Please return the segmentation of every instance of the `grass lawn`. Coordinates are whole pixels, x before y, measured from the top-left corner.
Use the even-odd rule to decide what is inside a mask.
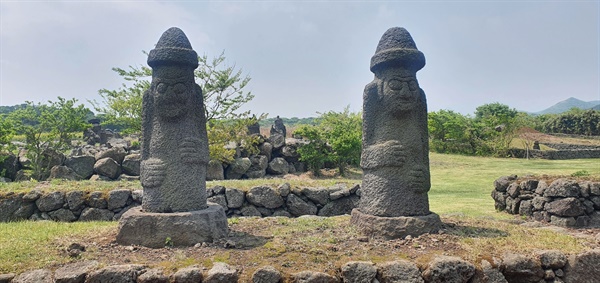
[[[161,251],[164,257],[159,264],[138,256],[131,261],[170,268],[183,264],[198,263],[206,265],[206,261],[226,261],[235,265],[254,260],[283,269],[316,264],[315,271],[324,262],[362,259],[380,261],[394,257],[418,259],[440,253],[448,253],[447,246],[434,247],[445,241],[457,250],[456,254],[474,260],[486,254],[502,250],[516,250],[525,252],[544,247],[558,248],[566,252],[579,252],[587,247],[585,241],[551,231],[527,228],[504,221],[515,217],[504,213],[496,213],[490,194],[493,188],[493,181],[501,176],[515,174],[520,176],[531,175],[568,175],[584,171],[592,178],[600,179],[600,159],[590,159],[554,161],[544,160],[502,159],[436,154],[432,153],[430,159],[432,188],[429,194],[431,210],[441,215],[444,222],[454,224],[446,237],[431,242],[411,243],[407,248],[397,242],[383,243],[360,243],[355,240],[357,235],[347,223],[350,217],[345,216],[328,219],[230,219],[230,228],[262,236],[266,242],[247,251],[239,250],[226,250],[216,246],[211,259],[211,252],[202,251],[203,259],[192,251],[184,249],[174,249]],[[101,236],[110,241],[117,228],[117,222],[64,223],[23,221],[15,223],[0,223],[0,273],[16,272],[48,266],[52,268],[71,260],[64,252],[65,245],[73,241],[94,241]],[[46,191],[55,190],[109,190],[115,188],[140,188],[139,182],[71,182],[54,181],[42,183],[30,182],[8,184],[0,184],[0,193],[30,190],[37,187]],[[359,175],[349,178],[310,179],[306,178],[245,180],[209,182],[208,187],[218,185],[247,189],[253,186],[266,184],[277,185],[288,181],[293,186],[329,186],[337,182],[360,183]],[[92,246],[83,258],[104,257],[107,251],[98,252]],[[355,246],[343,247],[341,243],[361,245],[375,245],[367,249],[348,254]],[[316,227],[316,232],[307,231],[305,227]],[[422,255],[414,252],[421,249]],[[421,246],[430,247],[424,250]]]

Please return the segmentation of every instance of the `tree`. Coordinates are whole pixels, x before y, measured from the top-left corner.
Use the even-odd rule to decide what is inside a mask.
[[[300,136],[309,142],[301,146],[296,150],[300,156],[299,160],[307,164],[307,168],[315,174],[315,176],[320,176],[320,170],[323,166],[325,162],[329,160],[329,155],[330,151],[327,146],[326,141],[321,130],[318,127],[310,125],[302,125],[294,133],[294,135]]]
[[[359,165],[362,145],[362,121],[360,113],[351,113],[348,106],[341,112],[330,111],[322,114],[315,120],[317,125],[303,125],[293,133],[296,136],[300,136],[310,142],[302,146],[297,150],[300,155],[300,160],[306,162],[309,169],[318,175],[320,169],[326,161],[331,161],[337,166],[340,174],[344,176],[347,165]]]
[[[207,123],[213,120],[244,118],[249,117],[249,111],[241,113],[236,113],[239,108],[254,98],[251,92],[243,90],[251,79],[248,75],[242,77],[242,69],[236,70],[236,66],[223,66],[226,59],[223,51],[219,56],[209,60],[207,55],[198,56],[199,66],[194,72],[196,81],[202,88]],[[141,123],[142,101],[143,94],[150,86],[152,74],[152,68],[145,66],[129,66],[127,70],[119,68],[111,68],[126,81],[119,89],[115,90],[102,89],[98,91],[104,101],[103,105],[95,101],[91,102],[97,112],[103,113],[106,120],[102,124],[112,123],[123,127],[125,132],[141,132]]]
[[[319,127],[322,129],[325,138],[332,151],[330,159],[336,164],[341,175],[345,175],[345,169],[347,165],[359,165],[362,147],[362,119],[360,113],[351,113],[348,106],[341,112],[337,112],[331,111],[324,113],[319,117],[320,123]]]
[[[202,87],[211,159],[229,162],[233,159],[236,150],[225,146],[232,141],[250,152],[256,151],[257,137],[247,136],[246,127],[257,120],[250,117],[250,111],[238,113],[239,108],[254,98],[250,91],[244,91],[251,79],[248,75],[242,76],[242,69],[238,69],[234,66],[224,66],[226,58],[223,51],[219,56],[209,60],[208,55],[198,56],[199,66],[194,72],[196,82]],[[104,119],[103,125],[111,124],[123,128],[124,133],[141,133],[142,98],[144,93],[150,86],[152,73],[152,69],[145,66],[129,66],[128,70],[113,68],[126,82],[117,90],[100,89],[99,93],[104,101],[104,106],[97,102],[92,102],[96,111],[101,112]],[[259,120],[266,115],[260,115]]]
[[[31,164],[33,172],[33,178],[37,180],[43,180],[48,176],[52,163],[48,160],[53,153],[61,152],[68,149],[71,145],[71,141],[74,137],[76,132],[81,132],[87,125],[86,118],[89,111],[82,104],[75,107],[76,99],[67,100],[58,96],[58,101],[48,101],[48,105],[39,103],[37,104],[28,101],[26,106],[13,112],[9,115],[9,119],[14,123],[17,133],[25,135],[26,141],[25,149],[27,150],[27,157],[31,160]]]
[[[436,152],[445,153],[454,153],[471,154],[475,153],[476,142],[471,139],[472,122],[470,118],[459,113],[454,112],[451,110],[438,110],[440,111],[428,113],[428,124],[430,144],[430,149]]]
[[[497,156],[508,156],[510,145],[516,134],[518,127],[516,120],[519,112],[515,109],[508,108],[510,107],[503,104],[497,103],[485,104],[476,108],[474,123],[475,130],[473,138],[479,139],[483,141],[478,148],[477,152],[483,155],[492,153]]]

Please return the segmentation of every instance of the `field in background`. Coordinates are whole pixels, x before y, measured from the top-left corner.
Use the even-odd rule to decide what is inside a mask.
[[[585,248],[585,241],[550,231],[534,230],[505,222],[516,217],[496,212],[490,194],[493,188],[493,181],[501,176],[516,174],[520,176],[531,175],[569,176],[575,173],[600,180],[600,159],[562,160],[544,160],[504,159],[437,154],[431,153],[430,158],[432,188],[429,194],[431,210],[441,215],[445,222],[454,225],[447,238],[439,238],[456,249],[453,253],[468,259],[474,259],[483,253],[499,251],[503,249],[524,251],[551,246],[567,252],[578,252]],[[343,260],[370,259],[380,261],[390,257],[411,258],[417,259],[426,255],[445,252],[445,246],[430,250],[422,249],[423,255],[398,247],[374,246],[372,251],[362,249],[360,254],[347,255],[343,252],[357,247],[344,245],[363,244],[356,241],[357,233],[348,225],[349,217],[343,216],[327,219],[309,218],[276,220],[260,219],[229,219],[232,229],[266,237],[267,242],[249,250],[225,250],[217,246],[213,255],[202,253],[202,257],[185,249],[165,250],[166,258],[148,258],[138,254],[133,258],[134,262],[173,268],[192,263],[206,265],[211,261],[224,261],[233,264],[255,261],[272,265],[288,262],[318,270],[324,262],[330,262],[332,266]],[[107,251],[95,250],[93,243],[114,240],[117,222],[60,223],[50,222],[27,222],[0,223],[0,273],[16,272],[48,266],[52,267],[72,260],[66,254],[65,247],[74,241],[86,241],[90,248],[83,258],[108,257]],[[315,179],[308,173],[277,178],[252,180],[229,180],[208,182],[207,187],[218,185],[246,189],[259,185],[269,184],[273,186],[288,182],[293,186],[327,187],[339,182],[352,184],[360,183],[360,172],[353,168],[353,178],[336,177]],[[116,188],[140,189],[139,182],[81,182],[51,181],[0,184],[0,194],[39,188],[45,191],[60,190],[110,190]],[[333,250],[322,251],[321,247],[329,247]],[[284,271],[293,271],[284,266]],[[385,254],[394,251],[393,255]]]

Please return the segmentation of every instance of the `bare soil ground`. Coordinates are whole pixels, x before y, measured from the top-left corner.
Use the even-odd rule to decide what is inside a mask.
[[[542,133],[537,131],[530,128],[524,128],[520,130],[519,137],[523,139],[534,141],[538,141],[541,143],[551,143],[558,144],[562,143],[566,144],[583,145],[591,145],[600,146],[600,138],[596,137],[573,136],[559,135],[551,135]]]
[[[394,240],[384,240],[365,237],[349,225],[349,216],[324,218],[318,217],[304,217],[293,219],[279,217],[259,218],[242,218],[230,220],[230,233],[228,238],[212,243],[204,243],[191,247],[169,247],[154,249],[137,246],[120,246],[115,241],[116,227],[90,238],[73,238],[57,241],[57,248],[68,258],[67,248],[72,242],[86,246],[86,251],[72,260],[95,259],[106,265],[137,263],[162,268],[167,275],[174,272],[179,268],[197,264],[208,271],[216,261],[226,262],[238,270],[242,282],[248,282],[256,269],[269,264],[288,276],[299,271],[308,270],[337,274],[344,263],[359,260],[378,262],[406,259],[413,261],[422,268],[436,255],[458,256],[475,264],[483,258],[499,257],[508,251],[526,254],[538,249],[560,249],[567,253],[576,253],[587,249],[600,248],[600,229],[590,229],[572,230],[537,224],[519,225],[525,222],[518,219],[507,221],[471,218],[458,215],[442,217],[444,224],[440,233]]]

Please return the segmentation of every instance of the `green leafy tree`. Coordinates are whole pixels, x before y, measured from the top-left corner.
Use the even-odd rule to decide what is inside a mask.
[[[325,162],[329,161],[334,163],[337,167],[341,175],[344,175],[347,165],[359,165],[362,145],[362,121],[360,113],[351,113],[348,106],[341,112],[330,111],[322,114],[315,120],[316,125],[303,125],[293,133],[295,136],[299,136],[309,141],[309,143],[300,147],[297,152],[300,154],[300,160],[306,162],[310,170],[317,174]]]
[[[478,139],[482,141],[479,145],[477,151],[480,155],[492,154],[498,156],[507,156],[509,152],[511,142],[516,136],[516,131],[520,125],[516,124],[518,111],[507,106],[496,102],[497,103],[485,104],[476,108],[474,123],[473,139]]]
[[[17,133],[25,135],[26,141],[25,149],[27,150],[27,156],[31,161],[33,176],[36,180],[43,180],[48,176],[51,164],[48,159],[55,152],[61,152],[67,150],[71,145],[71,140],[88,125],[86,119],[89,110],[82,105],[75,106],[76,99],[69,100],[59,97],[57,101],[53,102],[49,100],[49,104],[36,104],[28,101],[26,106],[11,113],[9,118],[15,126]]]
[[[330,111],[322,114],[319,118],[319,126],[322,130],[327,143],[331,148],[331,153],[330,160],[336,164],[341,175],[345,175],[345,169],[347,165],[359,165],[362,146],[362,119],[360,113],[351,113],[348,106],[341,112]]]
[[[430,149],[433,151],[443,153],[450,153],[471,154],[475,153],[476,143],[472,133],[472,121],[469,117],[450,110],[438,110],[440,111],[428,113],[428,124],[430,144]]]
[[[307,164],[307,168],[315,174],[315,176],[320,176],[320,170],[329,158],[330,149],[327,146],[325,138],[320,128],[310,125],[301,125],[293,134],[299,136],[309,142],[296,150],[300,156],[299,160]]]
[[[238,69],[234,66],[226,66],[224,52],[210,60],[207,55],[198,56],[199,66],[194,72],[196,82],[202,87],[211,159],[230,162],[235,154],[235,149],[228,146],[231,141],[250,152],[256,151],[257,138],[247,135],[247,126],[257,121],[250,117],[250,111],[238,113],[239,108],[254,98],[251,92],[245,90],[251,78],[243,75],[242,69]],[[126,81],[121,88],[115,90],[101,89],[99,93],[105,103],[92,102],[96,111],[100,112],[105,125],[114,125],[122,129],[126,133],[141,133],[142,100],[143,94],[150,86],[152,74],[152,69],[146,66],[129,66],[127,70],[119,68],[112,69]],[[260,115],[259,120],[265,116]]]
[[[581,135],[593,136],[594,135],[600,135],[600,111],[596,110],[583,110],[576,108],[574,108],[566,112],[559,114],[555,114],[549,117],[543,122],[542,127],[543,131],[549,133],[557,133]]]

